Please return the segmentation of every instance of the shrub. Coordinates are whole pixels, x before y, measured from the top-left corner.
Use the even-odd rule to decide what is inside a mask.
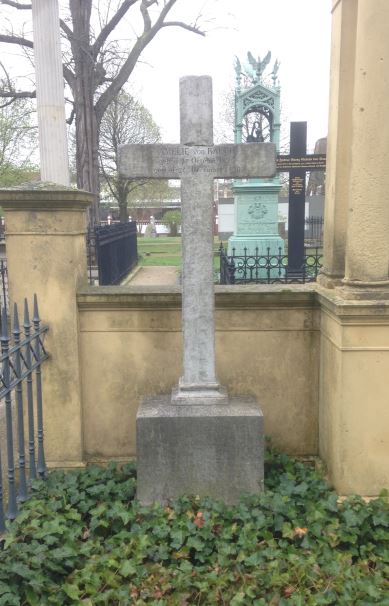
[[[20,516],[11,524],[0,555],[0,605],[118,605],[215,605],[219,604],[260,606],[319,605],[350,606],[389,605],[389,509],[386,495],[367,504],[359,497],[351,497],[341,503],[316,471],[284,455],[269,452],[266,464],[266,492],[244,498],[233,508],[207,498],[185,496],[165,506],[142,507],[135,499],[136,476],[133,464],[118,468],[111,464],[105,470],[94,466],[82,471],[52,472],[47,481],[35,484],[35,497],[24,504]]]

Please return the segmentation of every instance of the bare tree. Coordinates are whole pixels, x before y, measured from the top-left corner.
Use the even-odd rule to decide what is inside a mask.
[[[100,125],[106,110],[128,80],[132,73],[141,54],[158,32],[165,28],[174,27],[182,28],[194,33],[204,35],[196,22],[190,24],[175,19],[169,20],[169,15],[178,0],[117,0],[108,2],[105,16],[99,14],[97,20],[100,24],[99,32],[93,31],[92,20],[94,7],[92,0],[69,0],[69,15],[60,22],[62,32],[68,43],[68,52],[64,53],[63,71],[65,80],[71,92],[73,106],[70,121],[75,119],[76,135],[76,156],[77,184],[79,188],[92,192],[96,195],[96,202],[91,217],[92,223],[98,220],[99,170],[98,150]],[[126,50],[120,49],[118,44],[113,38],[116,29],[123,19],[133,14],[135,20],[140,18],[141,28],[135,40]],[[19,45],[26,49],[32,49],[34,42],[12,31],[0,35],[0,42]],[[8,90],[3,86],[0,96],[9,100],[22,96],[32,96],[34,91],[22,91]],[[28,10],[32,5],[15,0],[0,0],[0,3],[21,10]]]
[[[138,101],[131,95],[123,91],[110,103],[103,117],[100,127],[100,142],[99,151],[101,174],[109,192],[118,202],[121,222],[128,222],[128,205],[130,196],[146,185],[145,181],[121,177],[118,173],[118,154],[120,145],[126,143],[155,143],[161,140],[159,127],[154,121],[150,112]],[[149,184],[147,188],[150,195],[156,195],[153,186]],[[156,186],[163,189],[167,188],[166,183],[164,188],[158,180]]]

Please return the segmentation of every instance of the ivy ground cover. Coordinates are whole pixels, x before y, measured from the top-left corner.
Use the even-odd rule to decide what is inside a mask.
[[[260,495],[243,498],[239,505],[232,508],[206,498],[184,497],[166,506],[141,507],[135,500],[136,474],[134,465],[104,468],[91,467],[84,471],[52,472],[47,481],[36,484],[34,497],[24,504],[20,515],[3,538],[0,553],[0,606],[86,605],[182,606],[203,605],[304,606],[317,605],[352,606],[389,605],[389,507],[386,495],[367,503],[357,496],[340,503],[319,474],[309,467],[280,454],[268,453],[266,467],[266,491]]]

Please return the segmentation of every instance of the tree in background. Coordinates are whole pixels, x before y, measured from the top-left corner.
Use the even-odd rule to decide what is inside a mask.
[[[169,235],[173,237],[178,235],[178,229],[181,224],[182,220],[181,211],[179,210],[169,210],[163,215],[162,222],[168,226],[170,231]]]
[[[168,194],[168,182],[130,179],[118,176],[119,146],[126,143],[141,144],[149,144],[156,143],[161,140],[159,127],[154,121],[150,112],[138,101],[131,95],[122,91],[111,103],[103,117],[100,128],[100,140],[99,153],[102,181],[113,198],[117,201],[119,208],[120,222],[128,222],[128,204],[132,205],[139,197],[151,199],[160,199]]]
[[[14,103],[5,107],[0,108],[0,187],[8,187],[17,185],[30,180],[39,174],[39,171],[33,163],[33,156],[38,144],[37,137],[37,128],[32,125],[31,116],[32,111],[31,102],[21,98]]]
[[[178,0],[108,0],[103,10],[100,3],[94,3],[90,0],[68,0],[68,15],[60,22],[63,35],[66,41],[63,66],[64,77],[72,98],[72,110],[69,122],[75,119],[76,135],[76,163],[78,187],[96,194],[95,204],[91,214],[92,223],[98,220],[99,173],[99,133],[104,114],[130,77],[142,53],[160,30],[170,27],[179,27],[198,34],[204,35],[196,22],[189,24],[175,18],[169,19],[169,15]],[[123,19],[133,17],[133,40],[127,40],[121,46],[115,39],[115,32]],[[0,34],[0,42],[19,45],[28,50],[33,48],[33,42],[18,33],[12,31]],[[11,99],[34,95],[34,91],[20,91],[2,86],[0,97]],[[24,11],[32,8],[30,3],[13,0],[0,0],[2,4]],[[100,24],[98,31],[93,30],[92,23]],[[127,31],[132,31],[127,24]]]

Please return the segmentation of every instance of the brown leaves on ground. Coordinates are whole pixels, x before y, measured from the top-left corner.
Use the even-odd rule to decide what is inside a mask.
[[[295,537],[302,538],[307,534],[308,530],[309,529],[305,528],[296,527],[293,532],[294,536]]]
[[[200,510],[196,515],[194,519],[194,524],[195,524],[197,528],[202,528],[205,522],[203,516],[203,514]]]
[[[287,598],[291,597],[294,592],[296,591],[296,587],[292,586],[294,585],[290,585],[284,588],[286,589],[283,590],[283,594],[285,598]]]

